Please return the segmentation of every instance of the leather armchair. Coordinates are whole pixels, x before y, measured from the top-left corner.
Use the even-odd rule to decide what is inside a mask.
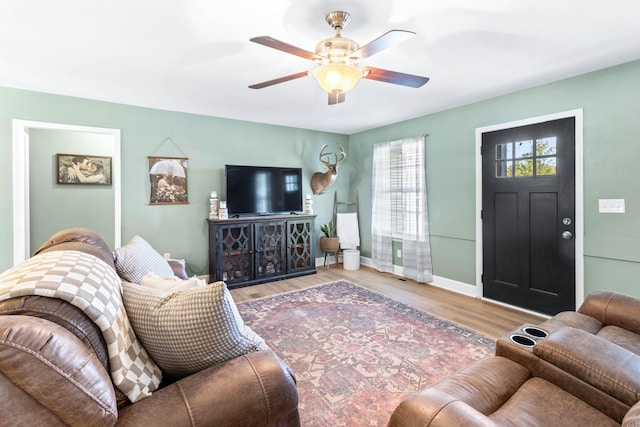
[[[531,425],[538,426],[571,425],[582,426],[593,425],[602,426],[609,425],[640,426],[640,299],[609,292],[593,292],[576,312],[563,312],[535,327],[543,334],[531,333],[530,325],[524,325],[508,333],[496,342],[496,355],[478,361],[457,374],[425,389],[400,404],[391,417],[389,426],[432,426],[459,425],[480,426]]]
[[[489,356],[468,366],[458,373],[419,392],[399,405],[393,413],[389,423],[389,427],[422,427],[481,426],[485,427],[510,426],[596,426],[603,427],[621,425],[617,422],[561,388],[541,378],[533,376],[525,367],[508,359],[498,356]]]

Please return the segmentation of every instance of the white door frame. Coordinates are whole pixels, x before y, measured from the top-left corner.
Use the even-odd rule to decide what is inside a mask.
[[[583,164],[583,109],[577,109],[558,113],[483,127],[476,128],[476,256],[476,285],[478,298],[483,298],[483,284],[481,279],[483,267],[483,242],[481,212],[482,208],[482,158],[481,154],[482,134],[489,132],[534,124],[571,117],[575,117],[575,244],[575,300],[576,308],[580,306],[584,300],[584,205],[583,182],[584,177]]]
[[[121,180],[120,145],[121,133],[119,129],[91,127],[14,119],[12,120],[13,140],[13,218],[14,229],[13,233],[14,265],[19,264],[30,257],[30,234],[29,221],[30,217],[29,198],[29,129],[44,129],[74,131],[112,135],[114,144],[114,154],[112,160],[112,183],[114,191],[114,208],[115,216],[114,220],[115,226],[114,243],[116,248],[121,245]]]

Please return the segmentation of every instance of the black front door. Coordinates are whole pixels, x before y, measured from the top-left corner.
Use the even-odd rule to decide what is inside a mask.
[[[571,117],[536,124],[484,133],[482,139],[483,292],[485,297],[520,307],[552,315],[564,310],[575,310],[575,118]]]

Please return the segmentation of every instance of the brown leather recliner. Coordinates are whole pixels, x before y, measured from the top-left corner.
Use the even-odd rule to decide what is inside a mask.
[[[448,426],[457,425],[480,426],[591,426],[622,425],[628,427],[640,425],[640,300],[611,292],[593,292],[576,312],[563,312],[536,327],[525,325],[507,334],[496,342],[496,355],[480,360],[455,375],[425,389],[400,404],[391,417],[389,426]]]
[[[299,426],[298,397],[294,375],[288,366],[270,350],[252,352],[171,383],[164,384],[148,398],[132,403],[115,388],[110,377],[107,348],[100,329],[78,308],[62,300],[39,296],[26,296],[0,301],[0,426],[55,426],[59,425],[86,426],[130,426],[153,425],[184,426]],[[111,251],[99,236],[82,232],[48,242],[39,251],[70,249],[90,252],[114,266]]]

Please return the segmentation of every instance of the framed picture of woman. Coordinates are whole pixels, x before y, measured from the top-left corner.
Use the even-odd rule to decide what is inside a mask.
[[[150,191],[150,205],[188,204],[187,179],[187,168],[188,158],[148,157],[149,161]]]
[[[111,157],[90,155],[70,154],[57,154],[57,184],[87,185],[112,185],[112,179],[111,175],[112,171],[111,161]]]

